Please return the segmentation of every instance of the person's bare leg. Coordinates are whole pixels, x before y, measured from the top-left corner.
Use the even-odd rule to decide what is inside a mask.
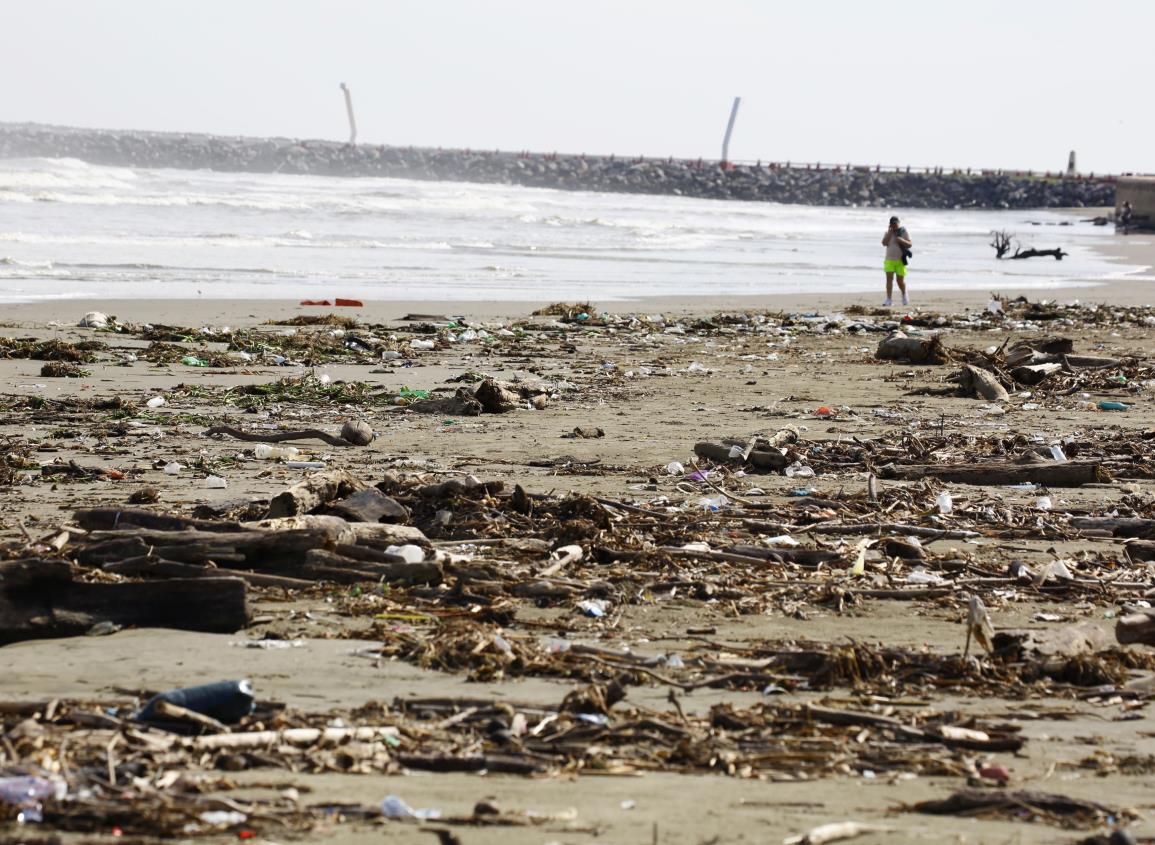
[[[905,275],[897,275],[897,282],[900,293],[904,298],[907,294],[905,280]],[[889,297],[889,291],[888,294]]]
[[[891,271],[885,272],[886,278],[886,297],[887,301],[892,300],[893,283],[895,274]]]

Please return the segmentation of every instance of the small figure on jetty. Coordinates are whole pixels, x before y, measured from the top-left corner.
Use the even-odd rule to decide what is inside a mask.
[[[882,240],[882,245],[886,247],[884,266],[886,278],[886,298],[883,304],[885,308],[892,305],[893,284],[896,276],[903,306],[910,305],[905,282],[907,263],[912,242],[905,227],[900,226],[900,219],[896,216],[892,216],[889,221],[889,227]]]

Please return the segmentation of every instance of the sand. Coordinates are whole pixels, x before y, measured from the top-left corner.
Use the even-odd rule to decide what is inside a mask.
[[[960,432],[997,426],[1054,437],[1085,427],[1119,426],[1120,436],[1155,426],[1155,404],[1143,393],[1125,416],[1067,409],[986,416],[972,399],[908,396],[910,389],[933,384],[949,370],[875,362],[870,354],[879,336],[807,335],[772,360],[737,361],[732,351],[699,344],[643,346],[624,337],[516,357],[488,357],[468,346],[422,355],[415,366],[371,373],[351,364],[317,367],[333,379],[366,380],[386,388],[434,388],[471,369],[501,377],[591,375],[607,364],[624,373],[658,361],[680,371],[696,360],[713,374],[607,380],[603,390],[581,391],[542,410],[453,421],[376,409],[366,416],[381,436],[365,450],[309,449],[316,456],[372,479],[393,459],[420,460],[545,492],[579,489],[622,500],[683,495],[659,469],[672,460],[686,461],[697,439],[775,430],[787,421],[806,426],[804,437],[816,440],[870,436],[898,423],[871,413],[877,408]],[[651,842],[676,843],[774,841],[825,822],[857,818],[894,828],[858,841],[1052,842],[1069,838],[1054,827],[890,813],[898,804],[941,795],[963,785],[958,779],[833,778],[804,784],[669,774],[536,780],[502,776],[424,775],[396,777],[281,774],[315,790],[313,797],[376,803],[392,792],[414,804],[464,814],[481,798],[549,813],[576,809],[576,820],[531,828],[459,830],[464,842]],[[71,698],[123,700],[125,690],[157,689],[231,677],[252,677],[260,696],[316,712],[415,695],[488,696],[555,705],[570,686],[545,678],[482,685],[400,663],[377,664],[356,652],[374,643],[356,638],[357,621],[339,618],[323,602],[261,605],[262,624],[234,636],[153,630],[123,631],[109,636],[20,643],[0,648],[0,700]],[[196,473],[167,477],[153,462],[229,459],[245,444],[205,437],[198,413],[245,425],[253,416],[176,395],[157,416],[177,415],[176,422],[100,449],[83,421],[46,415],[31,425],[0,420],[0,437],[42,439],[41,462],[59,457],[87,465],[142,470],[135,481],[0,486],[0,537],[41,534],[64,522],[75,507],[120,503],[145,483],[160,490],[160,509],[185,510],[198,503],[269,497],[303,474],[260,462],[226,463],[227,490],[204,490]],[[801,619],[780,615],[736,618],[695,601],[629,608],[610,640],[653,652],[684,647],[686,628],[713,624],[721,641],[796,636],[831,641],[841,638],[957,650],[964,631],[956,615],[931,606],[872,600],[853,613],[814,612]],[[1151,775],[1097,777],[1055,767],[1099,751],[1155,755],[1144,721],[1124,721],[1120,704],[1099,706],[1072,700],[1020,701],[938,700],[933,706],[1013,717],[1022,707],[1071,715],[1023,721],[1030,743],[1021,758],[1002,754],[1017,787],[1054,791],[1141,808],[1150,802]],[[88,310],[101,310],[125,321],[194,326],[242,326],[322,310],[283,301],[156,301],[144,302],[63,302],[10,306],[0,334],[74,339],[94,336],[74,323]],[[95,364],[84,379],[42,379],[39,360],[2,360],[0,376],[9,394],[47,397],[120,395],[138,402],[182,384],[221,386],[269,382],[302,368],[257,367],[219,371],[180,366]],[[876,297],[813,296],[613,303],[611,312],[705,314],[741,309],[833,312],[854,303],[874,307]],[[525,315],[541,304],[413,302],[372,303],[348,311],[364,323],[390,323],[410,313],[461,315],[486,325]],[[1155,332],[1104,325],[1077,339],[1082,349],[1152,355]],[[1060,299],[1136,304],[1152,300],[1145,280],[1121,280],[1099,288],[1053,292]],[[921,297],[915,272],[911,286],[918,308],[946,312],[983,307],[989,291],[950,292]],[[701,713],[720,701],[750,704],[759,694],[704,690],[685,697],[686,709]],[[1065,504],[1110,504],[1126,492],[1115,485],[1060,492]],[[304,639],[303,647],[278,651],[249,650],[236,643],[266,632]],[[1110,247],[1130,263],[1155,264],[1153,240],[1135,237]],[[1019,602],[997,610],[996,626],[1024,625],[1047,603]],[[380,839],[381,829],[344,826],[314,838],[351,843]],[[1002,343],[1006,332],[946,334],[948,344],[982,346]],[[665,689],[658,686],[630,689],[631,703],[665,710]],[[528,464],[562,456],[601,463],[572,473]],[[391,824],[386,835],[400,842],[431,842],[415,825]],[[857,411],[836,421],[815,420],[808,414],[820,404]],[[603,440],[561,439],[577,425],[603,427]],[[1093,605],[1062,609],[1075,619],[1101,619],[1107,608]],[[758,481],[772,493],[796,486],[793,480],[774,475]],[[146,344],[112,337],[117,356]],[[1023,541],[1040,560],[1052,543]],[[555,607],[532,616],[546,621],[568,611]],[[1059,550],[1092,549],[1096,544],[1077,540]],[[1143,820],[1134,830],[1153,836],[1155,827]],[[813,486],[831,490],[839,485],[818,477]],[[1001,492],[1010,501],[1026,501],[1030,495]],[[354,638],[326,638],[344,628]],[[978,546],[1002,555],[995,542]],[[341,414],[323,420],[335,429]]]

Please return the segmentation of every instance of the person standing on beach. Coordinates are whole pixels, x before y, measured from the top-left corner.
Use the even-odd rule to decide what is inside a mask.
[[[891,216],[889,226],[882,240],[882,245],[886,247],[884,266],[886,281],[886,297],[884,307],[892,306],[893,284],[896,276],[903,306],[910,305],[905,282],[906,272],[906,256],[912,242],[905,228],[900,226],[900,219],[896,216]]]

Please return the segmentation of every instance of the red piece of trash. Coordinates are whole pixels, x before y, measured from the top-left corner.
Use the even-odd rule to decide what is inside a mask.
[[[336,306],[359,307],[363,307],[363,302],[359,300],[351,299],[336,298],[334,303]]]
[[[1001,765],[992,765],[979,768],[979,775],[983,778],[997,781],[1004,784],[1009,782],[1011,775],[1009,770],[1005,767]]]
[[[821,406],[814,411],[814,416],[829,416],[833,415],[833,411],[829,407],[825,406]]]
[[[328,300],[304,300],[299,303],[302,306],[330,306],[332,303]]]

